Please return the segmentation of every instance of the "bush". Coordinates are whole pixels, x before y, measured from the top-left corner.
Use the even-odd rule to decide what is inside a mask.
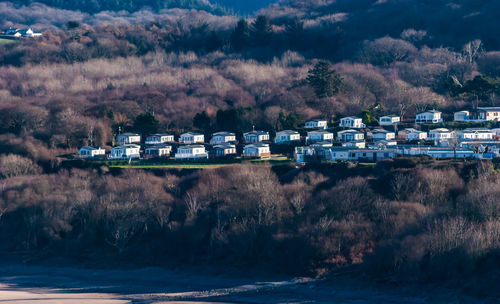
[[[472,181],[467,186],[467,193],[459,197],[457,201],[457,209],[460,214],[472,220],[481,222],[492,221],[498,221],[500,218],[500,180],[497,176],[483,177]]]
[[[18,155],[13,154],[5,155],[0,156],[0,177],[8,178],[25,175],[32,175],[40,173],[41,171],[40,167],[30,159]]]

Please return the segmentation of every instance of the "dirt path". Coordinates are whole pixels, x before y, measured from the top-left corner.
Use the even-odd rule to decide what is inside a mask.
[[[344,303],[348,304],[379,303],[467,303],[467,300],[447,296],[434,298],[416,293],[384,291],[347,282],[325,282],[307,278],[271,278],[263,280],[259,278],[240,278],[235,276],[207,274],[194,274],[178,271],[172,271],[156,268],[148,268],[129,270],[98,270],[56,267],[22,266],[0,266],[0,303],[19,304],[29,303],[42,304],[111,304],[134,303],[283,303]]]

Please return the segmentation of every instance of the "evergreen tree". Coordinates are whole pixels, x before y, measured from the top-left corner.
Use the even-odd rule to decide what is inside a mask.
[[[80,25],[78,22],[74,21],[68,21],[66,25],[67,28],[73,40],[77,41],[79,42],[81,37],[80,32]]]
[[[302,41],[301,40],[303,36],[304,32],[304,25],[302,21],[297,17],[296,17],[288,21],[286,28],[286,34],[289,46],[292,48],[296,49],[300,49],[302,45]]]
[[[68,29],[71,30],[75,29],[81,26],[80,25],[78,22],[74,21],[68,21],[67,24],[66,23]]]
[[[207,40],[206,45],[206,49],[211,52],[212,51],[218,50],[222,48],[223,45],[221,40],[219,38],[215,31],[212,31],[210,35]]]
[[[248,24],[245,19],[241,19],[232,33],[230,39],[231,46],[234,50],[239,51],[243,50],[244,48],[248,47],[250,40],[250,29]]]
[[[159,121],[155,118],[153,113],[151,112],[146,112],[146,113],[138,115],[135,120],[134,123],[134,130],[144,135],[152,134],[157,132],[158,130]]]
[[[481,100],[487,99],[488,95],[492,93],[496,93],[500,92],[500,82],[493,78],[482,75],[478,75],[473,79],[466,82],[461,89],[461,92],[474,97]]]
[[[286,129],[297,129],[300,127],[299,126],[303,125],[305,121],[304,120],[299,114],[295,113],[290,113],[288,114],[283,111],[279,112],[278,123],[277,129],[285,130]]]
[[[217,126],[219,130],[232,131],[239,131],[242,124],[241,118],[242,110],[243,109],[231,109],[223,110],[221,109],[217,111],[216,118]]]
[[[362,119],[362,122],[366,125],[370,125],[372,123],[373,119],[373,115],[371,111],[367,109],[363,110],[361,115]]]
[[[209,133],[211,129],[211,121],[209,117],[206,112],[206,110],[195,115],[193,119],[193,126],[199,129],[204,130],[205,133]]]
[[[313,87],[318,98],[323,98],[332,96],[341,90],[342,86],[342,79],[332,68],[330,63],[325,61],[319,61],[315,66],[309,73],[307,80],[310,86]]]
[[[273,33],[272,28],[269,17],[263,15],[259,15],[256,19],[252,25],[252,32],[253,40],[256,46],[264,46],[268,44]]]

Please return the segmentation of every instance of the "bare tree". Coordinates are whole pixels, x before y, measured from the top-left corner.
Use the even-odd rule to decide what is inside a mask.
[[[407,174],[399,172],[400,173],[396,173],[390,183],[391,187],[391,192],[395,200],[399,201],[406,200],[407,197],[413,184],[412,182],[411,184],[411,177]]]
[[[305,206],[306,200],[306,196],[304,192],[301,191],[297,193],[290,199],[290,201],[293,207],[294,211],[297,215],[301,215],[303,210]]]
[[[482,51],[482,44],[481,40],[475,40],[467,43],[463,46],[462,53],[463,58],[467,63],[472,64],[480,55]]]
[[[187,207],[188,211],[188,216],[192,218],[196,216],[198,212],[201,208],[201,204],[198,193],[195,191],[188,191],[185,196],[184,201]]]
[[[403,40],[395,39],[388,37],[384,37],[371,41],[366,41],[363,46],[363,47],[358,56],[361,61],[371,63],[377,65],[389,65],[401,61],[406,61],[410,59],[410,57],[416,54],[417,50],[414,45],[409,42]]]

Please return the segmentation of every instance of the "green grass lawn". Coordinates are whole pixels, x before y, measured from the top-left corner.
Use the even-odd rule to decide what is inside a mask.
[[[0,38],[0,44],[4,44],[15,43],[19,42],[16,40],[6,39]]]
[[[231,164],[176,164],[154,165],[116,165],[110,164],[109,167],[114,168],[123,168],[146,169],[200,169],[212,169],[233,165]]]
[[[282,157],[278,157],[270,159],[251,159],[250,162],[285,162],[290,161],[292,160],[284,156]]]
[[[238,158],[236,159],[221,160],[219,161],[210,159],[202,162],[177,162],[173,160],[156,161],[146,160],[135,160],[128,163],[128,161],[105,161],[104,164],[111,168],[124,168],[147,169],[213,169],[241,163],[246,161]],[[251,163],[255,163],[268,162],[274,165],[289,164],[292,160],[286,157],[278,157],[280,158],[266,159],[253,159],[248,161]]]

